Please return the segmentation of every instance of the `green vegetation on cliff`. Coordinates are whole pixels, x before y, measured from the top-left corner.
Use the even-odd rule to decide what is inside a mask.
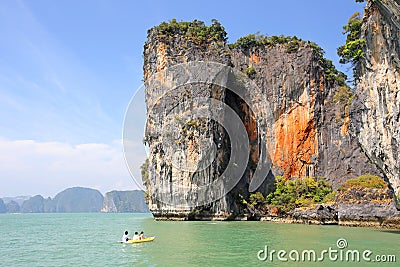
[[[270,48],[274,47],[278,45],[284,45],[286,53],[293,53],[297,52],[300,47],[304,46],[308,46],[314,51],[316,59],[323,69],[325,74],[326,80],[331,82],[335,81],[340,86],[345,85],[346,75],[336,69],[332,61],[325,58],[323,49],[315,43],[310,41],[305,41],[301,39],[296,36],[282,36],[284,35],[267,37],[266,35],[258,34],[250,34],[240,38],[234,43],[228,45],[230,49],[236,49],[234,48],[245,50],[250,49],[256,47],[265,46]],[[246,70],[246,75],[250,76],[248,72]]]
[[[149,167],[149,160],[147,157],[145,161],[140,167],[141,171],[141,175],[143,184],[146,184],[149,177],[148,169]],[[145,191],[144,195],[144,199],[146,202],[146,203],[148,202],[150,197],[148,191]]]
[[[162,36],[172,36],[177,35],[182,36],[189,40],[196,42],[215,41],[225,42],[227,39],[227,34],[224,28],[216,19],[212,19],[212,24],[208,27],[203,21],[197,20],[190,22],[179,22],[175,19],[172,19],[168,22],[163,22],[159,25],[154,27],[147,32],[149,33],[152,31],[156,32],[157,35]]]
[[[310,47],[314,52],[317,60],[324,71],[327,82],[335,82],[340,86],[345,85],[346,75],[336,69],[331,60],[326,59],[324,56],[324,50],[315,43],[310,41],[305,41],[295,36],[286,36],[282,35],[269,37],[265,35],[256,33],[257,34],[251,34],[241,37],[234,43],[227,45],[231,49],[241,49],[245,50],[261,46],[265,46],[270,48],[278,45],[282,45],[287,53],[296,53],[301,47],[306,46]],[[191,22],[179,22],[175,19],[172,19],[168,22],[164,22],[148,30],[148,34],[154,33],[158,38],[162,39],[180,36],[190,42],[192,42],[198,45],[205,45],[211,42],[215,42],[220,46],[225,46],[227,39],[227,34],[224,28],[217,19],[212,19],[212,24],[208,26],[202,21],[198,20],[194,20]],[[246,70],[246,75],[250,77],[254,76],[255,72],[255,68]]]
[[[361,38],[361,33],[362,19],[359,12],[355,12],[350,18],[347,24],[342,28],[344,29],[343,34],[347,35],[345,44],[337,49],[337,52],[340,58],[339,62],[343,64],[350,63],[354,65],[358,63],[360,59],[364,57],[364,48],[366,43],[364,39]]]
[[[278,44],[285,44],[288,53],[296,52],[301,44],[305,43],[304,41],[295,36],[282,36],[284,35],[267,37],[266,35],[258,34],[251,34],[241,37],[234,43],[228,45],[230,49],[236,48],[245,49],[253,47],[265,45],[271,47],[275,46]]]
[[[327,80],[333,82],[331,81],[336,81],[336,83],[340,86],[344,86],[346,81],[347,77],[344,73],[337,70],[332,61],[333,60],[326,59],[324,56],[325,52],[320,46],[313,42],[309,41],[307,43],[311,48],[314,51],[316,58],[323,69]]]
[[[247,208],[251,212],[261,212],[261,214],[268,212],[268,209],[274,208],[286,212],[291,212],[296,208],[305,207],[309,207],[315,204],[324,203],[331,203],[335,201],[336,197],[336,191],[333,191],[331,185],[322,178],[315,178],[311,177],[291,179],[280,176],[275,177],[274,191],[270,193],[265,197],[259,192],[251,194],[248,199],[244,199],[242,195],[238,193],[237,202]]]
[[[256,192],[252,194],[251,193],[248,200],[245,200],[241,194],[237,194],[236,199],[238,204],[246,205],[249,208],[253,210],[255,209],[260,210],[266,209],[265,208],[267,203],[265,198],[262,194],[261,192]]]
[[[142,182],[145,183],[146,183],[146,180],[147,182],[149,176],[148,172],[149,164],[149,160],[147,157],[145,161],[140,167],[141,171]]]
[[[365,174],[355,178],[347,180],[343,186],[339,188],[338,198],[337,200],[338,204],[345,204],[358,205],[362,204],[367,205],[375,205],[384,206],[384,213],[388,211],[389,205],[394,201],[393,196],[394,198],[393,192],[387,185],[383,179],[377,176],[369,174]],[[363,211],[366,213],[370,214],[370,211]],[[378,212],[381,213],[382,211]]]
[[[344,117],[349,115],[349,110],[351,102],[352,101],[354,97],[354,93],[352,92],[350,87],[346,85],[341,85],[343,86],[339,86],[337,91],[335,93],[333,99],[334,102],[342,107],[343,113],[342,117],[343,116]]]
[[[365,174],[356,178],[350,179],[337,191],[333,191],[331,186],[328,182],[321,178],[315,178],[311,177],[291,179],[278,176],[275,179],[275,186],[274,191],[269,194],[265,197],[259,192],[253,193],[246,199],[239,193],[236,201],[253,214],[261,215],[270,214],[274,210],[278,212],[282,211],[291,214],[297,207],[300,210],[308,210],[316,206],[316,204],[332,204],[340,202],[343,203],[353,202],[360,198],[367,197],[369,200],[381,203],[390,203],[392,200],[388,192],[389,188],[383,179],[377,176],[369,174]]]
[[[249,67],[244,70],[247,76],[251,78],[252,77],[256,74],[256,71],[254,67]]]
[[[323,179],[317,179],[310,177],[294,179],[288,179],[277,175],[275,185],[275,191],[270,193],[266,198],[266,202],[274,206],[278,207],[284,211],[291,211],[298,207],[310,206],[312,204],[318,203],[327,202],[331,201],[334,194],[330,185]]]
[[[387,187],[385,181],[381,178],[375,175],[369,174],[365,174],[355,178],[347,180],[345,184],[342,188],[342,189],[346,189],[355,187],[360,188],[371,188],[386,189]]]

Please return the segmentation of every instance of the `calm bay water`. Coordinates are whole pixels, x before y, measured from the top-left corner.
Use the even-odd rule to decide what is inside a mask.
[[[378,229],[329,226],[318,226],[279,224],[264,222],[155,222],[149,214],[114,214],[92,213],[89,214],[0,214],[0,266],[7,266],[292,266],[399,266],[400,258],[400,231],[391,231]],[[396,255],[396,263],[359,262],[331,261],[326,254],[323,262],[280,262],[276,256],[272,260],[260,261],[256,254],[267,245],[269,249],[292,251],[315,250],[319,258],[321,249],[338,249],[336,242],[340,238],[346,239],[348,247],[342,250],[372,250],[371,260],[377,255]],[[156,236],[156,241],[142,244],[127,245],[118,243],[124,230],[135,231],[144,230],[147,236]]]

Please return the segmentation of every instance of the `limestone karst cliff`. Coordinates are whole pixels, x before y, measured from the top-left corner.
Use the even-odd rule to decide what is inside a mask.
[[[397,154],[398,144],[398,100],[396,100],[398,87],[398,32],[395,19],[397,15],[392,13],[388,15],[378,4],[369,3],[364,20],[363,33],[367,42],[367,55],[357,71],[360,75],[356,96],[349,109],[349,101],[342,95],[352,94],[344,82],[344,74],[337,71],[331,62],[323,57],[323,51],[316,44],[293,37],[276,36],[270,37],[251,35],[239,39],[235,44],[227,45],[225,29],[215,20],[210,27],[199,21],[163,23],[149,30],[144,49],[144,76],[148,117],[144,141],[150,146],[149,162],[145,182],[149,207],[156,218],[208,219],[217,217],[232,220],[241,213],[236,197],[248,197],[251,190],[266,193],[271,189],[270,185],[276,175],[290,177],[323,176],[336,188],[350,178],[369,173],[387,177],[392,187],[398,191],[399,178]],[[242,122],[248,137],[248,147],[244,143],[242,148],[248,152],[243,173],[235,186],[220,197],[213,191],[198,191],[202,186],[217,181],[229,164],[230,150],[234,144],[226,129],[219,123],[218,119],[226,120],[226,111],[218,113],[210,109],[221,110],[223,105],[227,105],[235,112]],[[202,83],[192,83],[194,75],[191,69],[195,62],[208,63],[214,62],[232,69],[226,77],[220,74],[225,71],[224,67],[205,77]],[[217,118],[194,119],[190,111],[195,98],[208,98],[217,100],[220,104],[201,107],[209,113],[214,113]],[[270,171],[264,175],[265,181],[249,191],[257,170],[255,166],[266,159],[272,163]],[[209,143],[214,143],[211,162],[206,163],[205,156],[199,148]],[[258,88],[248,90],[244,97],[228,88],[233,84],[246,88]],[[204,205],[197,200],[208,198],[213,200]],[[383,1],[389,7],[397,5],[395,1]],[[215,82],[222,76],[225,80],[221,83]],[[224,183],[217,189],[224,192]],[[235,82],[229,83],[232,75]],[[174,89],[165,91],[169,86]],[[247,103],[256,103],[252,107]]]
[[[19,210],[20,212],[25,213],[52,213],[57,212],[57,213],[80,212],[99,212],[104,199],[101,193],[97,190],[88,188],[78,187],[72,187],[64,190],[56,195],[53,199],[49,197],[48,198],[44,198],[40,195],[33,196],[23,202]],[[14,202],[17,204],[18,208],[18,203]]]
[[[400,193],[399,151],[400,137],[400,57],[400,1],[395,0],[368,1],[362,23],[361,36],[365,41],[364,56],[356,66],[356,95],[351,107],[351,129],[362,148],[375,165],[379,167],[385,175],[398,198]]]
[[[101,212],[116,213],[120,213],[137,212],[142,213],[149,212],[148,208],[144,200],[144,192],[140,190],[132,190],[130,191],[115,191],[107,192],[104,197],[104,200]]]
[[[5,205],[2,199],[0,199],[0,213],[4,212],[13,213],[60,213],[83,212],[95,212],[118,213],[129,212],[133,213],[137,212],[144,213],[150,212],[145,202],[144,193],[142,190],[121,191],[111,191],[106,193],[104,197],[98,190],[89,188],[77,187],[73,187],[64,190],[56,195],[53,199],[49,197],[44,199],[40,194],[32,197],[27,196],[19,197],[7,197]],[[20,200],[25,199],[20,207],[16,200]]]

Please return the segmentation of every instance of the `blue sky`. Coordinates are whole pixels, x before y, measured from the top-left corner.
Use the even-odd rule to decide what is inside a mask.
[[[114,189],[136,189],[124,162],[121,143],[124,114],[130,100],[142,82],[142,52],[148,28],[173,18],[185,21],[196,19],[202,20],[209,24],[212,18],[218,19],[227,30],[230,43],[246,34],[258,32],[270,35],[295,35],[303,39],[317,42],[326,52],[326,57],[333,59],[339,69],[345,71],[349,66],[339,66],[335,48],[344,43],[342,27],[353,12],[362,11],[364,4],[357,4],[354,0],[254,1],[136,1],[118,0],[78,1],[46,0],[20,1],[0,1],[0,85],[0,197],[9,196],[42,194],[46,196],[53,196],[62,189],[72,186],[85,186],[97,188],[103,192]],[[137,167],[144,158],[144,153],[140,152],[137,157]],[[138,129],[142,129],[144,125],[137,125]],[[133,170],[135,176],[140,172]]]

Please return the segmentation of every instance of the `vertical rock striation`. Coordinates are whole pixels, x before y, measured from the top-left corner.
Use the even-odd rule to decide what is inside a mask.
[[[399,57],[400,47],[400,2],[396,0],[379,0],[368,2],[363,20],[361,36],[366,42],[365,55],[356,68],[356,96],[351,108],[352,118],[351,128],[362,148],[375,165],[382,170],[398,198],[400,193],[399,151],[400,137],[400,61]]]
[[[227,161],[225,157],[226,151],[223,147],[216,152],[216,159],[213,164],[202,170],[196,171],[201,163],[202,155],[198,148],[202,144],[207,143],[211,140],[220,145],[225,142],[224,129],[211,119],[194,120],[186,109],[191,98],[213,98],[223,102],[225,95],[224,90],[217,86],[209,86],[193,84],[186,84],[168,92],[164,92],[164,87],[170,88],[175,80],[186,79],[185,75],[167,72],[167,68],[183,63],[199,61],[217,62],[225,65],[229,64],[229,53],[225,39],[226,34],[217,22],[208,27],[197,20],[192,23],[185,23],[186,28],[174,27],[173,25],[164,23],[148,31],[148,38],[144,48],[144,80],[146,84],[146,104],[149,115],[147,122],[144,141],[150,145],[148,180],[144,182],[147,188],[149,207],[156,218],[173,217],[177,218],[186,217],[192,210],[188,204],[193,200],[189,198],[190,193],[198,187],[209,183],[217,179],[223,171]],[[224,198],[215,202],[209,209],[212,215],[229,210],[229,205]],[[169,155],[179,153],[178,157],[186,158],[186,162],[173,162],[165,155]],[[190,30],[194,27],[206,31],[211,30],[212,34],[201,36]],[[173,205],[168,204],[159,199],[161,192],[167,192],[165,196],[175,204]],[[179,125],[169,125],[166,116],[170,116]],[[179,25],[175,22],[175,26]]]
[[[364,153],[354,136],[349,134],[350,118],[342,104],[334,101],[334,96],[344,84],[343,75],[336,70],[330,61],[323,58],[323,51],[316,44],[291,37],[264,37],[228,46],[226,42],[226,33],[220,24],[214,21],[210,27],[196,21],[190,23],[173,21],[169,24],[164,23],[149,30],[144,49],[144,79],[146,86],[146,104],[149,115],[144,140],[149,146],[148,178],[144,182],[147,188],[148,204],[156,219],[210,219],[214,218],[235,219],[241,211],[237,196],[248,197],[250,184],[263,147],[260,136],[269,133],[272,137],[266,144],[272,163],[272,167],[265,180],[256,190],[266,194],[275,175],[290,177],[323,176],[336,188],[346,180],[365,173],[379,174],[380,172]],[[249,138],[249,160],[245,171],[235,188],[225,196],[209,204],[196,207],[185,205],[190,202],[190,195],[198,187],[216,180],[223,172],[229,161],[230,141],[223,127],[214,120],[193,120],[187,112],[190,99],[196,97],[213,98],[231,107],[243,122]],[[167,71],[173,66],[194,61],[215,62],[229,66],[247,78],[247,82],[256,84],[260,91],[250,91],[248,98],[258,105],[252,110],[241,97],[223,86],[190,84],[176,88],[173,92],[164,93],[162,89],[185,77]],[[215,157],[210,165],[204,169],[200,168],[203,156],[198,148],[210,139],[216,144]],[[178,152],[185,156],[186,162],[172,162],[166,155]],[[168,198],[178,205],[171,205],[159,200],[159,192],[168,191]],[[177,120],[177,124],[168,124],[169,118]],[[262,103],[269,103],[270,113],[266,111],[267,106]],[[206,192],[211,198],[214,192]]]
[[[356,140],[348,133],[347,117],[345,115],[345,107],[340,103],[335,103],[334,96],[338,91],[338,86],[343,86],[338,73],[334,76],[327,75],[336,71],[328,60],[323,59],[321,49],[311,42],[301,42],[296,49],[288,45],[293,40],[285,44],[265,45],[244,49],[234,49],[232,55],[233,65],[241,70],[251,67],[255,69],[254,80],[272,104],[274,119],[273,129],[275,146],[271,151],[272,155],[274,174],[289,177],[321,176],[326,178],[336,189],[348,179],[366,173],[380,174],[378,170],[365,155],[358,145]]]

